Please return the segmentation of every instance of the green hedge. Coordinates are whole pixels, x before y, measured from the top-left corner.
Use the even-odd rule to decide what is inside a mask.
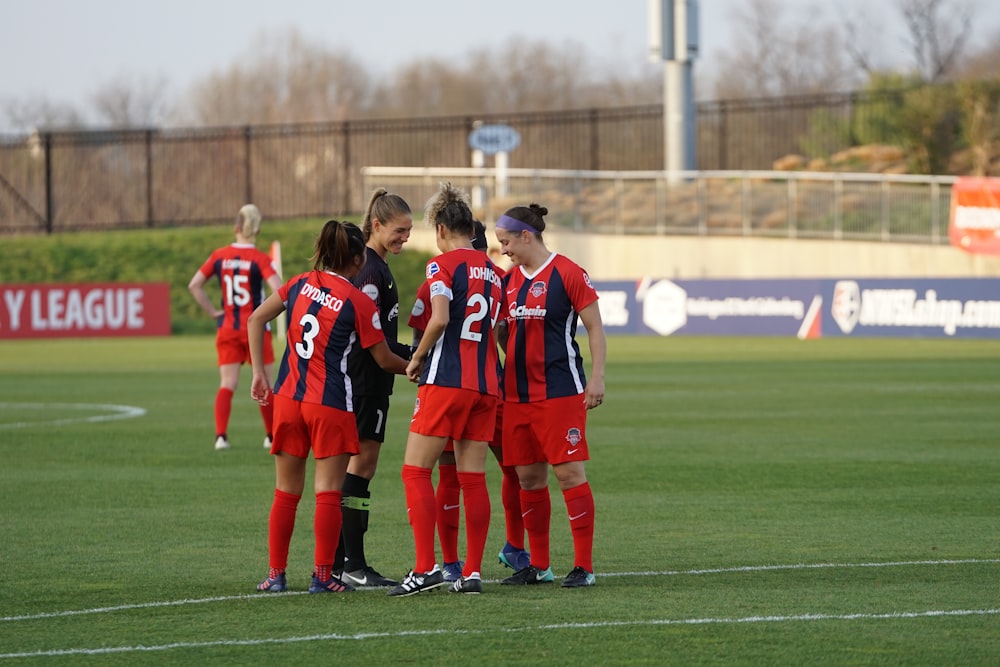
[[[157,282],[170,283],[171,330],[174,334],[211,333],[215,324],[197,305],[186,288],[190,278],[215,248],[234,242],[232,225],[224,226],[67,233],[50,236],[18,236],[1,238],[3,260],[0,264],[0,284],[22,283]],[[267,252],[273,240],[281,241],[283,277],[287,278],[310,269],[315,239],[323,224],[322,220],[269,222],[265,220],[256,246]],[[399,286],[401,316],[404,320],[423,276],[424,265],[429,257],[426,253],[406,250],[398,256],[390,256],[390,264]],[[210,297],[216,302],[220,295],[217,281],[210,281],[208,288]]]

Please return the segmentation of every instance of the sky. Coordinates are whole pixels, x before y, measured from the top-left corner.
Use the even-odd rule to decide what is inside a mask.
[[[250,52],[260,37],[293,27],[308,39],[322,41],[351,52],[377,76],[413,59],[432,56],[456,58],[473,50],[524,37],[560,45],[571,41],[584,45],[598,60],[629,65],[647,58],[647,0],[507,0],[489,3],[470,0],[61,0],[0,0],[0,102],[44,98],[86,109],[100,87],[118,79],[133,81],[147,77],[165,83],[176,96],[212,73],[225,70]],[[711,68],[712,56],[724,49],[738,27],[731,15],[733,8],[749,0],[699,0],[700,56],[694,68]],[[777,0],[783,11],[835,21],[839,14],[864,11],[870,16],[891,16],[892,0],[839,0],[835,3],[812,0]],[[1000,34],[1000,11],[995,0],[971,0],[977,8],[976,38]]]

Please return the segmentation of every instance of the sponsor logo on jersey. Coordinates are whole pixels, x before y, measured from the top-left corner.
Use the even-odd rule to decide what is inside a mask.
[[[594,287],[589,276],[586,272],[583,272],[583,278],[586,285],[592,289]]]
[[[432,261],[427,264],[426,269],[426,276],[428,279],[433,277],[441,271],[440,265],[435,261]]]
[[[416,299],[411,311],[411,316],[415,317],[419,317],[424,313],[425,309],[425,305],[422,299]]]
[[[379,291],[376,285],[369,283],[367,283],[361,287],[361,291],[366,295],[373,301],[378,302],[379,295]]]
[[[379,315],[376,311],[372,316],[372,326],[377,330],[381,331],[382,327]]]

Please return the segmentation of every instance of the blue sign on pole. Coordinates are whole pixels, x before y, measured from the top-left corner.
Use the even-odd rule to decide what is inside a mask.
[[[520,144],[520,134],[512,127],[500,124],[492,124],[490,125],[483,125],[473,130],[469,135],[468,140],[469,146],[475,150],[479,150],[488,155],[504,152],[510,152]]]

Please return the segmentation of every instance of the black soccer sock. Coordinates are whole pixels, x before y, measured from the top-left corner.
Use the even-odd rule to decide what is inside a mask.
[[[367,530],[370,504],[369,480],[347,473],[342,489],[342,501],[343,523],[341,544],[343,548],[345,560],[344,571],[353,571],[365,568],[367,564],[364,549],[364,535]]]

